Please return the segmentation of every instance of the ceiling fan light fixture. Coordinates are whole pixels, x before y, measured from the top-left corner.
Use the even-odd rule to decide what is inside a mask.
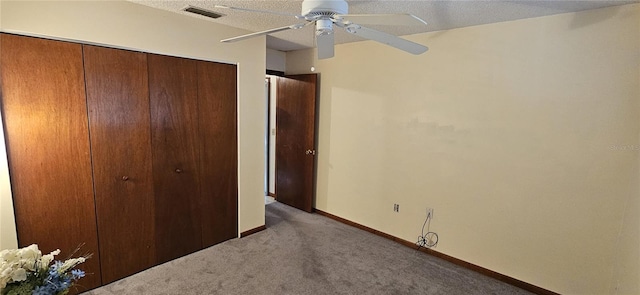
[[[320,19],[316,21],[316,35],[323,35],[332,34],[333,32],[333,23],[331,19]]]

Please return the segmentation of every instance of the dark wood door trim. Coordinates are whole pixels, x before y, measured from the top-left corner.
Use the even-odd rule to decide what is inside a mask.
[[[240,237],[243,238],[256,233],[260,232],[267,229],[265,225],[261,225],[261,226],[245,231],[240,234]]]

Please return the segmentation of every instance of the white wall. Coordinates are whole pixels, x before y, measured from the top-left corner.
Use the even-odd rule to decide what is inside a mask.
[[[614,147],[638,144],[640,134],[640,56],[640,4],[631,5],[414,35],[407,38],[431,47],[426,54],[415,56],[369,41],[338,45],[335,58],[317,61],[312,50],[289,52],[287,58],[287,74],[307,73],[313,64],[321,76],[317,189],[316,208],[409,241],[416,241],[426,214],[426,207],[435,208],[431,229],[440,235],[437,251],[562,294],[608,294],[621,277],[619,289],[628,294],[638,294],[638,197],[638,150],[622,150]],[[400,213],[393,213],[393,203],[400,203]],[[620,232],[628,236],[619,240]]]
[[[0,250],[5,249],[12,249],[17,248],[16,229],[13,207],[10,183],[9,180],[7,157],[5,146],[4,134],[3,131],[0,135]],[[3,122],[0,117],[0,130],[3,130]]]
[[[277,71],[281,72],[285,72],[286,68],[286,53],[281,51],[276,50],[267,48],[266,51],[266,69],[269,70]]]
[[[614,270],[612,274],[612,287],[611,294],[640,294],[640,209],[640,183],[640,176],[639,176],[631,183],[634,193],[630,194],[625,205],[625,213],[620,232],[616,240],[617,244],[616,251],[617,255]],[[640,151],[640,140],[634,145],[629,145],[624,148],[631,150]],[[639,168],[640,166],[640,156],[638,156],[635,175],[640,175]],[[640,103],[636,106],[640,109]]]
[[[202,20],[123,1],[2,1],[1,20],[0,27],[2,31],[81,41],[162,54],[238,64],[239,87],[239,228],[241,232],[264,225],[264,191],[263,187],[265,154],[264,149],[266,103],[264,99],[265,47],[265,38],[258,38],[231,44],[221,44],[219,40],[248,32]],[[3,186],[3,191],[0,200],[3,209],[0,218],[3,225],[13,218],[5,212],[5,206],[10,200],[10,195],[4,192],[4,186],[8,180],[5,174],[0,176]],[[3,230],[1,247],[11,246],[16,237],[6,237]],[[6,152],[3,146],[0,151]]]

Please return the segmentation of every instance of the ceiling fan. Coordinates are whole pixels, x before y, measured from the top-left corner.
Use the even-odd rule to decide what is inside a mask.
[[[221,40],[221,42],[235,42],[250,38],[292,29],[299,29],[315,23],[315,31],[318,59],[330,58],[334,56],[334,25],[343,29],[348,33],[379,42],[416,55],[424,53],[429,49],[425,46],[403,39],[393,35],[362,26],[361,24],[370,25],[426,25],[425,21],[411,14],[348,14],[348,3],[344,0],[303,0],[302,5],[302,13],[299,15],[270,11],[257,10],[219,5],[215,5],[216,8],[230,9],[234,10],[292,16],[305,22]]]

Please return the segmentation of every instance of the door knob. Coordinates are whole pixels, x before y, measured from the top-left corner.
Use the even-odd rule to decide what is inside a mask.
[[[307,155],[315,155],[316,153],[316,151],[314,150],[309,149],[304,153]]]
[[[127,176],[123,176],[122,179],[122,181],[128,181],[129,179],[129,177]]]

